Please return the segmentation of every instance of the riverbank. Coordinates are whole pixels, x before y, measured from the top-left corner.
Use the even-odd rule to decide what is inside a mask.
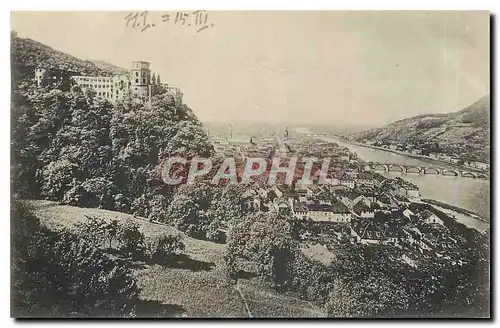
[[[442,208],[450,210],[461,214],[466,215],[474,219],[487,223],[489,223],[489,221],[488,220],[469,210],[462,208],[449,204],[432,199],[423,199],[420,201],[427,203],[431,205],[438,206]]]
[[[483,171],[475,168],[464,167],[445,161],[433,158],[427,156],[409,153],[399,151],[385,148],[356,142],[352,141],[336,136],[332,138],[338,138],[343,142],[352,144],[360,147],[364,147],[379,150],[388,152],[421,160],[436,164],[445,165],[450,168],[464,170],[473,172],[487,174]]]
[[[451,219],[459,223],[463,224],[467,227],[478,231],[482,233],[483,232],[489,229],[490,226],[489,221],[470,211],[466,209],[460,208],[456,206],[448,204],[438,201],[430,199],[422,199],[421,202],[428,205],[441,212]]]

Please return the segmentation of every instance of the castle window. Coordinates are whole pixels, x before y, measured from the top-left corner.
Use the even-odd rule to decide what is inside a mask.
[[[136,79],[136,83],[139,83],[139,79]]]
[[[135,76],[136,75],[137,78],[139,76],[139,72],[136,72]]]

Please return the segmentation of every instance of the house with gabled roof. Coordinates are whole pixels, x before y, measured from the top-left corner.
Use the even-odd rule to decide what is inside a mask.
[[[362,220],[356,220],[356,222],[351,222],[351,237],[355,242],[363,244],[381,244],[385,242],[386,238],[382,227],[370,220],[360,219]]]
[[[365,201],[358,201],[353,207],[353,211],[358,217],[365,218],[374,218],[375,214],[374,208],[366,204]]]
[[[444,222],[436,215],[430,211],[428,210],[424,210],[424,211],[420,213],[420,219],[424,222],[428,224],[435,225],[439,225],[444,226]]]

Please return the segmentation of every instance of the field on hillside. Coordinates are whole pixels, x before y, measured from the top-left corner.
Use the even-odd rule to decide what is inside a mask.
[[[48,201],[25,201],[33,210],[42,223],[51,229],[72,228],[79,222],[83,222],[89,217],[97,217],[107,220],[130,220],[138,224],[141,231],[147,238],[163,232],[181,235],[186,248],[179,262],[169,266],[153,265],[141,262],[132,263],[134,273],[138,280],[138,285],[141,289],[140,297],[150,316],[164,316],[168,315],[192,317],[268,317],[311,317],[324,316],[323,311],[312,304],[287,295],[282,295],[250,278],[239,280],[237,285],[241,292],[241,296],[235,286],[226,280],[223,273],[223,254],[225,245],[192,238],[167,225],[152,223],[148,221],[128,214],[98,209],[90,209],[61,205]]]

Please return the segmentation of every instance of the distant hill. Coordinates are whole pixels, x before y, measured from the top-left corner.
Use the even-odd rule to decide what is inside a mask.
[[[127,69],[114,65],[105,61],[99,60],[92,60],[93,63],[100,69],[113,72],[115,74],[128,74],[129,72]]]
[[[18,72],[25,77],[30,75],[39,66],[46,68],[54,68],[77,72],[89,75],[113,75],[115,71],[111,67],[107,67],[100,65],[88,60],[82,60],[61,51],[56,50],[44,44],[28,38],[23,38],[17,37],[14,32],[11,36],[11,67],[14,72]]]
[[[458,149],[465,150],[473,153],[477,159],[483,160],[487,160],[489,156],[490,138],[490,96],[486,95],[460,111],[446,114],[429,114],[421,115],[401,120],[387,125],[381,128],[377,128],[355,133],[345,134],[348,139],[359,142],[374,141],[390,144],[403,144],[430,145],[434,148],[442,149],[443,152],[451,152]]]

